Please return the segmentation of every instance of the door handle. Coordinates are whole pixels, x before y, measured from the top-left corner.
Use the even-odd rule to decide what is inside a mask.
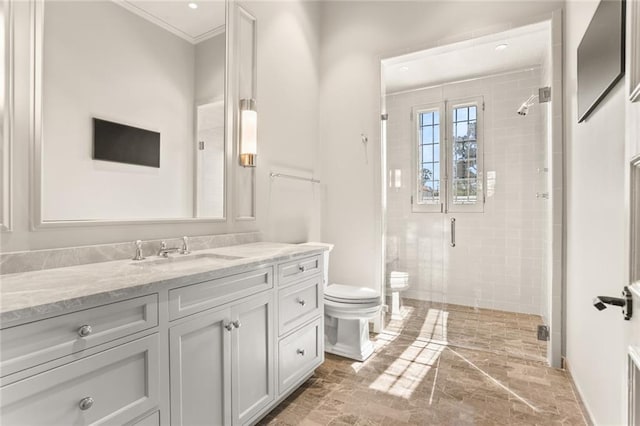
[[[451,247],[455,247],[456,245],[456,234],[455,236],[456,228],[456,220],[455,218],[451,218],[451,241],[450,243]]]
[[[625,286],[622,293],[622,298],[611,297],[607,296],[599,296],[593,299],[593,304],[595,308],[601,311],[607,308],[607,305],[618,306],[622,308],[622,312],[625,320],[631,320],[633,313],[633,301],[631,292],[627,286]]]

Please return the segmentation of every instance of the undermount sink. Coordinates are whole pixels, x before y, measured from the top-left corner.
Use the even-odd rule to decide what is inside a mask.
[[[180,254],[166,257],[156,257],[152,259],[132,262],[131,264],[137,266],[167,266],[171,265],[172,267],[183,266],[194,266],[199,263],[203,264],[212,263],[220,263],[217,261],[228,261],[242,259],[244,257],[209,253],[201,253],[203,254],[181,255]]]

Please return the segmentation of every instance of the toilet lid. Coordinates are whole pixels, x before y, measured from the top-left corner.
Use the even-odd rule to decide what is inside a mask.
[[[380,296],[378,292],[370,288],[350,286],[338,284],[330,284],[325,290],[325,299],[332,300],[337,302],[356,303],[370,303],[379,301]]]

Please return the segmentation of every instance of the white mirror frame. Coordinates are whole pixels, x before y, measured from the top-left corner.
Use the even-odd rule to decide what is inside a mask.
[[[0,176],[2,203],[0,210],[0,230],[4,232],[8,232],[12,230],[12,207],[13,195],[12,182],[13,160],[12,156],[13,148],[13,80],[14,74],[13,63],[14,59],[13,50],[13,28],[14,24],[12,2],[9,0],[3,0],[4,22],[4,103],[2,147],[0,154],[0,159],[2,167],[2,175]]]
[[[81,227],[105,225],[155,224],[184,223],[223,223],[228,221],[230,207],[233,200],[230,189],[231,179],[234,132],[232,127],[234,112],[234,97],[230,95],[230,69],[230,61],[232,57],[230,53],[230,48],[233,44],[233,24],[229,14],[234,0],[225,0],[226,5],[225,16],[226,34],[225,75],[225,173],[223,197],[225,203],[222,218],[167,218],[96,220],[44,220],[42,214],[42,147],[44,143],[42,129],[43,90],[42,85],[44,18],[45,0],[31,0],[31,31],[32,39],[30,60],[30,153],[31,157],[30,184],[31,189],[30,196],[31,230],[36,230],[63,227]]]
[[[640,101],[640,5],[638,1],[627,1],[628,13],[628,31],[630,43],[629,44],[629,66],[630,82],[629,97],[632,102]]]
[[[232,51],[234,56],[233,63],[233,71],[234,81],[232,86],[234,95],[230,97],[233,110],[233,126],[236,137],[233,144],[233,155],[234,185],[235,193],[240,193],[248,188],[241,188],[240,184],[243,177],[249,184],[251,193],[248,197],[249,208],[247,213],[242,211],[240,197],[235,197],[234,203],[235,221],[256,221],[256,168],[260,166],[260,159],[257,155],[257,167],[244,167],[239,164],[239,152],[240,102],[240,98],[249,98],[257,100],[257,20],[254,15],[238,2],[233,2],[234,15],[232,19],[233,23],[233,38],[234,42]],[[243,55],[248,55],[252,63],[250,81],[251,88],[240,87],[242,82],[241,75],[242,71],[241,66]],[[252,31],[252,39],[251,46],[243,46],[239,34],[244,25],[249,25]],[[258,114],[258,136],[260,125],[259,101],[257,106]],[[260,149],[259,136],[258,138],[258,154]]]

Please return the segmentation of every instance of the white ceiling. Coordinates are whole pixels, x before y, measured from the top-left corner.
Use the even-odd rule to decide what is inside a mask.
[[[113,0],[118,4],[157,25],[190,42],[196,44],[206,39],[223,32],[225,24],[225,2],[221,0],[174,0],[170,1],[144,0]],[[193,9],[188,6],[192,2],[198,5],[198,9]]]
[[[383,76],[387,94],[423,87],[426,87],[500,73],[523,69],[542,64],[544,56],[550,49],[549,23],[541,23],[517,28],[500,33],[490,35],[383,60]],[[496,50],[496,45],[507,43],[508,47],[503,50]]]

